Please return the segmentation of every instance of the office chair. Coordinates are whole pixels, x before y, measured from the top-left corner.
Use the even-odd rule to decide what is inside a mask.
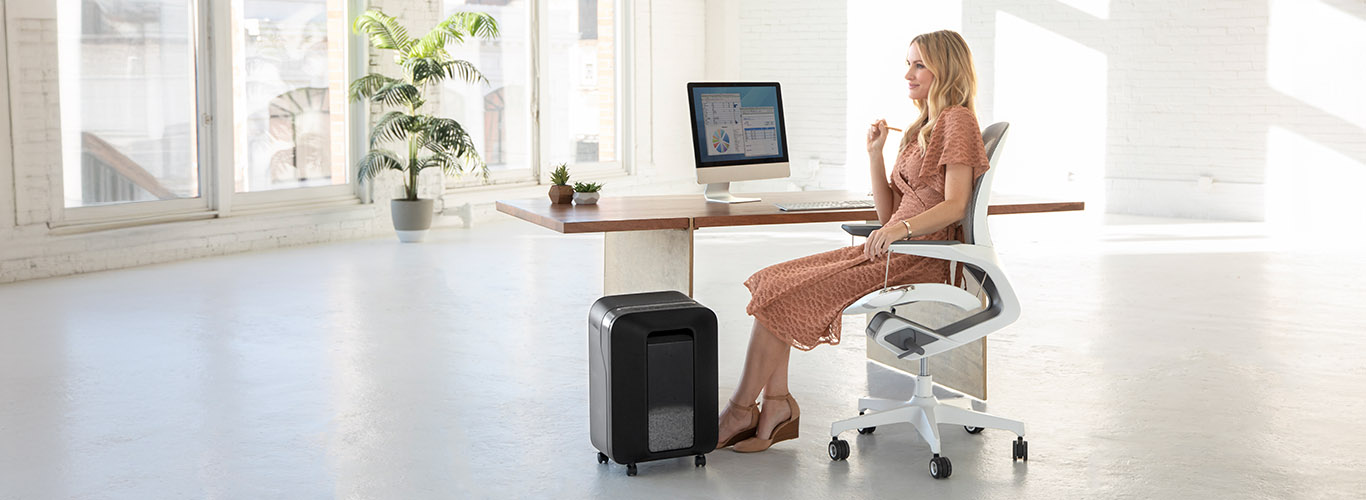
[[[902,422],[913,424],[929,445],[933,455],[929,465],[930,475],[937,479],[948,478],[952,471],[949,459],[941,455],[939,424],[963,425],[967,432],[975,434],[986,428],[1009,430],[1018,435],[1012,450],[1012,460],[1028,460],[1024,423],[977,411],[941,403],[935,396],[933,380],[927,369],[927,358],[970,343],[1015,322],[1019,315],[1019,304],[993,249],[986,221],[991,185],[1009,123],[1001,122],[990,126],[982,133],[990,167],[976,182],[971,202],[962,222],[966,243],[955,241],[901,241],[892,243],[890,251],[945,260],[952,266],[963,264],[965,282],[979,293],[943,283],[902,285],[878,291],[859,299],[844,310],[844,314],[874,314],[865,330],[873,342],[867,348],[885,348],[903,359],[920,360],[920,372],[915,378],[915,394],[909,401],[861,398],[858,404],[860,416],[832,423],[829,455],[833,461],[846,460],[850,454],[848,442],[837,437],[844,431],[856,429],[862,434],[871,434],[876,426]],[[972,314],[939,328],[930,328],[912,319],[898,315],[897,308],[925,301],[949,304]],[[844,229],[852,235],[865,236],[880,226],[845,224]]]

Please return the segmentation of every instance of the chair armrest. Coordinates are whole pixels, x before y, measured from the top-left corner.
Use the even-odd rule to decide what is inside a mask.
[[[994,248],[984,246],[964,243],[957,241],[920,240],[894,241],[889,248],[890,252],[933,258],[942,260],[960,262],[982,266],[1000,267]]]
[[[867,237],[872,232],[882,227],[881,225],[873,224],[844,224],[841,226],[844,231],[853,236]]]
[[[843,314],[862,314],[871,313],[914,302],[937,302],[952,305],[964,311],[968,311],[983,307],[982,300],[975,295],[955,286],[939,283],[928,283],[924,284],[903,285],[871,293],[857,300],[844,309]]]

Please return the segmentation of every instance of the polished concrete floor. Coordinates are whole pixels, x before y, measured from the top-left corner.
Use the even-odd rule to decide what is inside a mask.
[[[838,464],[825,457],[830,422],[853,414],[857,397],[909,395],[907,379],[865,359],[861,319],[851,318],[843,344],[792,355],[792,389],[803,410],[801,437],[754,456],[719,450],[698,470],[688,458],[641,464],[639,477],[626,477],[623,465],[597,465],[588,436],[586,314],[602,288],[602,236],[563,235],[514,221],[435,233],[427,244],[404,245],[385,239],[274,251],[0,286],[0,498],[765,498],[1360,498],[1366,494],[1366,311],[1366,263],[1360,245],[1315,250],[1257,224],[1198,223],[1053,214],[992,217],[996,241],[1025,307],[1021,321],[990,338],[990,410],[1029,425],[1030,462],[1011,463],[1009,432],[966,433],[945,427],[944,449],[955,465],[952,478],[937,481],[927,475],[928,448],[909,425],[884,426],[871,436],[848,435],[854,455]],[[707,230],[697,233],[697,297],[721,318],[721,401],[735,385],[749,329],[742,279],[763,265],[849,243],[833,224]]]

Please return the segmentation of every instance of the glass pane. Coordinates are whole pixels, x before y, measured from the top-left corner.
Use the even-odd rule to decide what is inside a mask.
[[[199,193],[197,173],[193,26],[191,0],[59,0],[57,25],[64,198],[67,207],[198,197]]]
[[[531,146],[530,77],[531,58],[529,2],[525,0],[444,0],[444,11],[446,16],[456,12],[487,12],[499,23],[500,35],[498,39],[490,41],[468,39],[460,45],[451,44],[446,48],[453,58],[469,61],[489,80],[488,84],[471,84],[458,80],[448,80],[442,84],[437,115],[455,119],[466,129],[491,171],[523,169],[530,169]]]
[[[549,144],[544,145],[543,156],[549,164],[562,162],[577,163],[616,162],[617,106],[616,82],[615,5],[614,0],[549,0],[548,67],[549,86],[543,94],[543,126],[548,127]]]
[[[302,187],[346,184],[349,180],[346,158],[346,89],[345,58],[346,24],[343,0],[236,0],[233,5],[233,46],[235,185],[237,193]]]

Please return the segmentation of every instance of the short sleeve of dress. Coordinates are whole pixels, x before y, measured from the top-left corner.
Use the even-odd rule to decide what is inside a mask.
[[[942,111],[932,134],[925,161],[919,176],[937,191],[942,191],[943,179],[947,165],[968,165],[972,170],[974,180],[985,173],[989,167],[989,163],[976,117],[972,111],[963,106],[953,106]]]

